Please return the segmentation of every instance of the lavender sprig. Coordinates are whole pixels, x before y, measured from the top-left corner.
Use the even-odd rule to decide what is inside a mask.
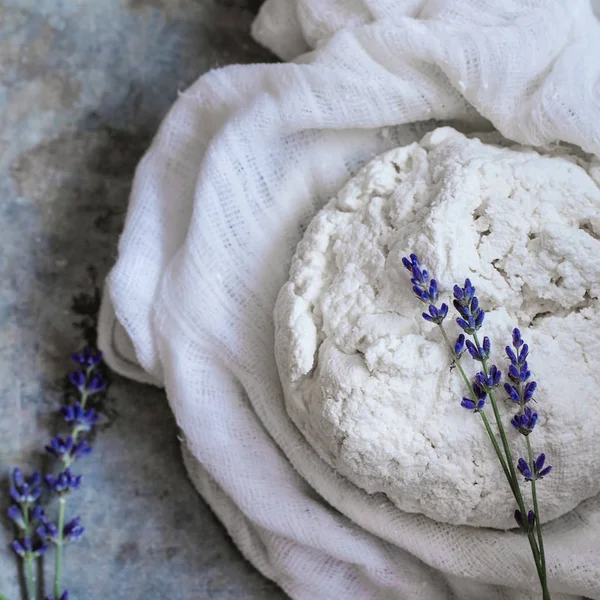
[[[26,592],[28,600],[35,600],[36,581],[34,565],[35,561],[45,553],[47,549],[46,545],[35,535],[35,527],[44,513],[38,503],[42,492],[40,475],[36,470],[29,476],[25,476],[20,469],[14,468],[12,475],[12,480],[10,490],[10,496],[15,503],[9,507],[7,514],[19,531],[20,538],[14,540],[11,546],[16,555],[22,558],[24,564]]]
[[[541,585],[544,600],[550,599],[547,583],[545,558],[535,484],[550,472],[551,466],[545,466],[545,455],[541,453],[534,462],[529,436],[537,423],[538,414],[524,405],[533,399],[536,383],[529,380],[531,375],[527,363],[529,348],[523,341],[519,329],[513,329],[513,349],[507,347],[506,352],[510,362],[508,373],[509,382],[505,383],[504,388],[512,401],[519,404],[519,413],[510,421],[514,428],[525,437],[530,461],[520,458],[516,467],[526,481],[531,482],[534,510],[526,511],[508,441],[497,406],[495,391],[501,383],[502,374],[496,365],[489,365],[491,342],[486,336],[480,344],[478,333],[485,319],[485,312],[480,308],[475,288],[467,278],[462,286],[455,285],[453,289],[453,304],[459,315],[455,322],[463,331],[453,344],[450,340],[442,323],[449,312],[446,304],[437,307],[439,293],[438,284],[420,264],[417,256],[411,253],[410,258],[403,258],[403,264],[410,273],[413,291],[419,300],[429,305],[428,312],[422,315],[425,320],[438,326],[470,393],[470,397],[462,397],[461,404],[464,408],[480,415],[518,506],[514,516],[517,523],[527,534]],[[481,364],[482,370],[476,374],[473,383],[467,376],[461,364],[461,357],[466,353]],[[502,449],[490,425],[485,412],[487,398],[491,404],[500,438]]]
[[[61,412],[66,423],[72,428],[67,437],[55,436],[45,448],[47,452],[59,461],[64,469],[56,475],[50,474],[43,477],[48,490],[59,496],[59,510],[57,524],[42,518],[37,531],[39,536],[56,547],[55,562],[54,597],[63,600],[68,599],[68,592],[62,590],[63,559],[64,547],[67,543],[78,541],[85,531],[80,522],[80,517],[76,517],[65,524],[67,496],[80,488],[83,476],[72,474],[71,467],[74,463],[91,453],[92,448],[88,440],[81,437],[90,433],[99,418],[95,410],[86,407],[90,397],[104,390],[108,384],[98,369],[103,357],[99,351],[87,348],[83,351],[72,355],[73,360],[81,367],[69,374],[69,380],[79,393],[78,402],[61,406]]]

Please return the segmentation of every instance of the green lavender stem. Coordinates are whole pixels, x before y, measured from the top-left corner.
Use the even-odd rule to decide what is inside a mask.
[[[26,586],[26,591],[28,600],[36,600],[36,591],[35,587],[36,581],[33,565],[35,559],[30,552],[27,552],[24,557],[25,578]],[[23,515],[25,527],[24,530],[24,535],[30,538],[32,534],[29,510],[30,511],[29,505],[23,508]]]
[[[61,495],[59,502],[58,533],[56,540],[55,567],[55,571],[54,594],[55,598],[59,598],[62,594],[61,583],[62,585],[63,562],[64,532],[63,533],[65,517],[66,496]]]
[[[546,600],[550,598],[547,588],[547,577],[545,557],[542,534],[539,508],[537,498],[536,484],[535,479],[532,479],[531,483],[533,507],[535,514],[537,538],[540,554],[540,561],[542,570],[541,579],[542,587],[544,594],[544,600]],[[533,465],[533,454],[530,441],[528,436],[526,436],[527,448],[528,449],[529,463]]]
[[[60,598],[62,591],[63,560],[64,548],[64,530],[67,494],[61,494],[59,501],[58,534],[55,543],[56,548],[55,557],[55,566],[54,595],[56,599]],[[80,404],[83,410],[86,408],[86,404],[90,394],[84,389],[80,394]],[[77,444],[80,431],[76,425],[72,430],[71,434],[74,444]],[[88,381],[94,367],[88,367],[86,374],[86,382]],[[65,467],[69,467],[72,461],[65,461]]]

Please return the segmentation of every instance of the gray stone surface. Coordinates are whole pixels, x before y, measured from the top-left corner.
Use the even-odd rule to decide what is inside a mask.
[[[258,2],[236,0],[3,0],[0,4],[0,469],[0,506],[3,515],[8,504],[6,478],[12,466],[44,467],[41,448],[58,424],[54,414],[61,398],[71,350],[81,345],[81,333],[73,327],[72,297],[91,290],[87,268],[96,267],[100,281],[114,260],[134,168],[177,93],[210,68],[236,62],[273,61],[272,57],[250,40],[248,30]],[[86,484],[69,502],[69,515],[82,514],[88,532],[80,544],[67,549],[65,580],[75,600],[101,599],[279,599],[285,596],[246,563],[187,479],[179,454],[177,430],[162,391],[114,377],[104,424],[95,442],[95,452],[80,465]],[[8,547],[13,531],[0,517],[0,591],[11,600],[20,599],[17,562]],[[47,594],[52,570],[52,555],[44,562]]]

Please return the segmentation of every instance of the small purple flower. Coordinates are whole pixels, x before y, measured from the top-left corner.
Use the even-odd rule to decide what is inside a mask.
[[[34,471],[30,477],[25,477],[20,469],[16,468],[13,472],[13,485],[10,489],[10,494],[13,500],[18,504],[24,505],[35,503],[39,498],[42,492],[40,485],[41,483],[41,478],[39,472]]]
[[[79,540],[82,536],[85,530],[80,524],[80,517],[76,517],[64,526],[63,533],[64,539],[69,542],[75,542]]]
[[[42,517],[40,526],[36,530],[40,538],[49,540],[50,541],[55,541],[58,536],[58,527],[52,522],[43,517]]]
[[[487,395],[486,391],[482,388],[476,383],[473,386],[473,388],[477,401],[476,403],[473,399],[465,398],[462,399],[461,404],[464,408],[473,412],[480,412],[484,408]]]
[[[11,505],[7,512],[8,516],[15,524],[19,528],[24,530],[26,528],[24,516],[22,512],[20,507],[16,505]]]
[[[422,313],[423,318],[428,322],[432,322],[436,324],[441,324],[443,320],[444,320],[448,313],[448,306],[443,302],[438,310],[434,305],[429,305],[428,310],[430,314]]]
[[[545,460],[545,454],[541,453],[534,462],[533,469],[533,473],[531,467],[525,459],[520,458],[518,462],[517,467],[520,472],[524,477],[526,481],[533,481],[541,479],[550,473],[552,467],[548,466],[544,468]]]
[[[515,429],[516,429],[522,434],[526,436],[530,434],[533,430],[537,422],[538,418],[538,414],[532,410],[528,406],[524,410],[523,414],[517,414],[511,421],[511,423]]]
[[[529,465],[524,458],[519,458],[517,465],[518,470],[522,474],[526,481],[530,481],[535,480]]]
[[[31,537],[26,537],[21,540],[15,540],[11,545],[14,552],[19,556],[23,558],[28,555],[36,558],[41,556],[47,551],[47,546],[40,541],[32,542]]]
[[[39,522],[44,515],[44,512],[41,506],[37,505],[35,505],[31,510],[30,516],[32,522]]]
[[[411,254],[410,258],[404,257],[402,260],[404,266],[411,273],[411,282],[413,285],[413,292],[419,300],[429,305],[428,311],[421,314],[426,321],[440,325],[446,317],[448,313],[448,306],[443,302],[439,308],[435,306],[439,293],[437,280],[429,278],[429,273],[419,263],[419,259],[415,254]]]
[[[484,407],[485,403],[485,399],[479,399],[477,404],[472,400],[467,398],[463,398],[461,402],[461,406],[468,410],[470,410],[473,412],[480,412]]]
[[[45,446],[46,451],[58,459],[68,463],[68,461],[74,446],[74,439],[70,436],[64,439],[59,436],[57,436],[51,440],[50,445]]]
[[[92,452],[92,448],[87,440],[83,440],[76,444],[73,449],[72,455],[75,459],[79,459],[90,454]]]
[[[522,339],[520,330],[518,328],[514,328],[512,334],[513,342],[513,346],[516,348],[520,348],[523,344],[524,343]]]
[[[524,391],[523,398],[524,402],[527,402],[533,399],[533,395],[537,387],[537,383],[535,381],[531,381],[526,384]]]
[[[475,380],[478,386],[483,390],[487,392],[491,391],[500,384],[502,374],[500,370],[495,366],[497,365],[492,365],[489,370],[489,374],[487,376],[484,372],[480,372],[475,376]]]
[[[520,396],[519,392],[516,387],[508,383],[504,383],[504,388],[513,402],[518,403],[520,402]]]
[[[464,333],[471,335],[481,328],[485,316],[485,312],[479,308],[479,303],[478,299],[475,295],[475,288],[471,283],[469,279],[466,279],[463,287],[455,285],[453,289],[454,296],[453,305],[461,316],[455,320]]]
[[[83,409],[78,401],[71,405],[65,405],[60,408],[65,420],[68,424],[72,424],[80,431],[89,431],[97,422],[99,417],[97,413],[93,408],[88,410]]]
[[[46,451],[61,461],[68,467],[73,461],[83,457],[91,453],[92,449],[87,440],[83,440],[76,444],[71,436],[64,439],[59,436],[52,439],[50,445],[45,447]]]
[[[51,475],[45,475],[45,482],[49,490],[54,491],[59,494],[65,494],[73,490],[77,490],[81,484],[82,476],[76,476],[71,473],[70,469],[67,468],[65,471],[57,476]]]
[[[549,474],[552,469],[550,465],[544,468],[545,460],[546,458],[544,453],[541,453],[536,460],[534,466],[534,472],[537,479],[541,479]]]
[[[535,522],[535,514],[533,510],[529,510],[527,517],[527,522],[524,521],[521,511],[517,509],[514,514],[515,520],[521,529],[527,532],[531,530]]]
[[[465,338],[464,334],[461,333],[458,337],[455,343],[454,351],[456,356],[458,357],[463,353],[465,345]]]
[[[103,358],[102,354],[99,350],[86,347],[82,352],[76,353],[72,353],[72,359],[78,364],[85,367],[95,367],[99,365]]]
[[[85,391],[89,394],[93,394],[98,393],[102,391],[107,388],[107,383],[103,376],[99,373],[95,373],[91,378],[87,384]]]
[[[83,391],[85,389],[87,377],[85,372],[82,370],[77,370],[70,373],[68,377],[70,381],[79,391]]]

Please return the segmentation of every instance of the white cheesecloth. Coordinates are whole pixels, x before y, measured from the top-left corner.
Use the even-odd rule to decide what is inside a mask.
[[[253,26],[254,37],[282,58],[293,63],[226,67],[204,75],[178,98],[137,170],[118,259],[107,281],[99,326],[99,343],[111,368],[132,378],[164,386],[184,438],[184,459],[194,484],[219,517],[246,558],[296,600],[523,600],[541,597],[527,538],[518,533],[444,525],[419,515],[402,513],[382,495],[371,496],[349,483],[319,459],[286,415],[274,355],[273,305],[280,287],[287,279],[290,259],[308,221],[357,169],[376,154],[413,141],[444,119],[469,129],[493,126],[509,139],[542,147],[562,140],[600,156],[600,27],[588,0],[266,0]],[[600,598],[600,496],[544,527],[552,599]]]

